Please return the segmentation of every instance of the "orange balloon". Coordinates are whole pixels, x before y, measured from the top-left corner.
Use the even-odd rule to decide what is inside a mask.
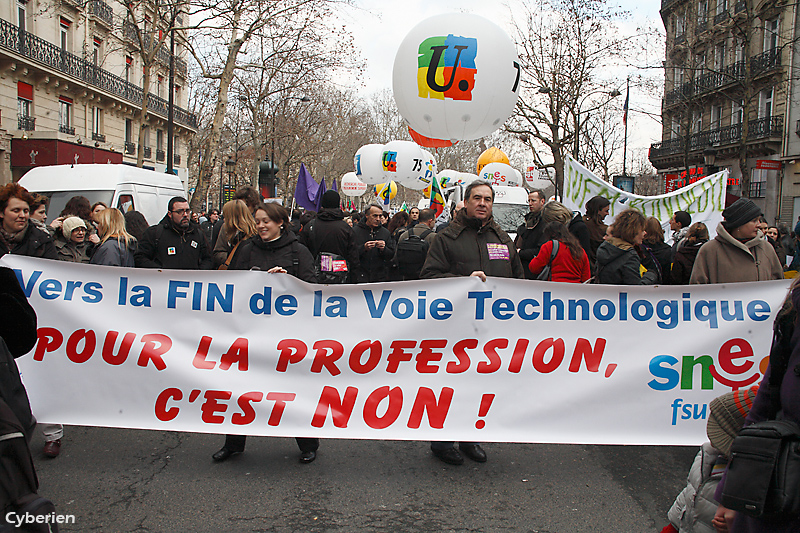
[[[486,165],[493,162],[499,162],[507,164],[510,164],[507,155],[499,149],[493,146],[484,151],[479,157],[477,161],[477,171],[476,173],[480,175],[482,168]]]

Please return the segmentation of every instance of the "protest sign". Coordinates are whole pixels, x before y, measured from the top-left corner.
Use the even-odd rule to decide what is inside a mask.
[[[703,441],[709,401],[724,392],[759,383],[765,370],[774,317],[786,294],[789,281],[674,287],[635,287],[588,285],[491,278],[485,283],[474,277],[363,285],[310,285],[284,274],[243,271],[170,271],[93,266],[7,255],[0,262],[13,269],[39,318],[38,341],[33,351],[18,360],[35,414],[42,422],[198,432],[338,438],[618,444],[697,444]]]

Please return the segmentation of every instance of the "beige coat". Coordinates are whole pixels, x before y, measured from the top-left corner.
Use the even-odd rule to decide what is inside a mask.
[[[783,279],[783,269],[773,248],[764,238],[757,237],[745,243],[739,241],[731,236],[720,223],[717,228],[717,236],[702,246],[699,251],[692,270],[690,284],[731,283]]]

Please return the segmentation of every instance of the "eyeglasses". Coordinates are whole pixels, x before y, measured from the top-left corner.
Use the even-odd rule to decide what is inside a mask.
[[[172,212],[181,215],[186,214],[191,212],[191,209],[175,209],[177,210],[172,210]]]

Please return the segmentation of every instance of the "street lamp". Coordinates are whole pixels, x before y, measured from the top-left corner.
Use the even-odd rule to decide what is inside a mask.
[[[598,93],[604,93],[606,91],[594,91],[588,94],[577,106],[575,117],[575,130],[574,151],[573,155],[576,160],[578,159],[579,147],[579,135],[581,127],[580,116],[583,112],[587,114],[600,108],[609,103],[611,99],[618,97],[622,94],[619,90],[615,89],[606,93],[609,96],[608,100],[599,104],[592,108],[585,110],[581,110],[581,105],[588,97]]]
[[[227,189],[223,192],[222,205],[231,198],[228,197],[231,196],[230,191],[232,191],[232,181],[233,181],[236,162],[231,156],[229,159],[225,161],[225,166],[226,172],[228,176],[228,185]]]
[[[706,176],[711,175],[719,171],[715,165],[717,150],[711,146],[710,146],[703,151],[705,171]]]

